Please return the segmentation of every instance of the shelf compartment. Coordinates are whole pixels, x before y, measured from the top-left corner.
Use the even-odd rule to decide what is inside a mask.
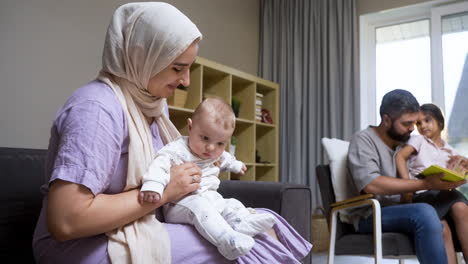
[[[260,167],[275,167],[276,165],[276,163],[255,163],[255,166]]]
[[[255,122],[252,120],[242,119],[240,118],[236,118],[236,124],[252,124]]]
[[[257,84],[257,93],[259,93],[263,95],[262,104],[262,108],[266,109],[270,112],[272,120],[273,120],[273,124],[277,124],[279,116],[278,115],[278,105],[277,89],[267,86],[261,84]]]
[[[182,135],[187,136],[188,136],[188,128],[187,119],[191,117],[193,111],[188,109],[181,108],[170,106],[169,107],[169,113],[170,119],[172,122]]]
[[[219,175],[219,179],[222,180],[231,180],[231,176],[229,172],[221,172]]]
[[[276,182],[278,181],[278,177],[276,176],[278,175],[276,166],[256,166],[255,169],[255,180],[258,181],[267,181]]]
[[[257,123],[256,121],[257,126],[261,126],[273,128],[276,126],[273,124],[265,123],[257,121]]]
[[[240,102],[240,106],[238,118],[241,119],[251,120],[255,120],[255,92],[256,86],[254,82],[236,76],[232,76],[232,99],[237,98]]]
[[[265,126],[260,126],[256,125],[256,149],[260,158],[260,162],[256,161],[257,163],[261,163],[263,164],[267,162],[270,163],[277,163],[277,151],[278,151],[276,142],[277,142],[276,134],[274,128]]]
[[[220,97],[228,103],[231,104],[231,85],[232,75],[226,73],[209,67],[204,66],[203,69],[202,86],[203,84],[203,97],[216,96]]]
[[[237,123],[233,136],[235,136],[237,142],[235,155],[237,159],[245,163],[255,163],[255,146],[254,142],[255,136],[255,129],[253,124],[243,123]]]
[[[232,173],[231,174],[231,180],[251,181],[255,181],[255,168],[256,167],[247,165],[247,170],[245,174],[243,175]]]
[[[188,91],[187,100],[186,104],[185,105],[186,108],[194,110],[199,104],[202,100],[202,83],[203,69],[202,65],[195,63],[191,65],[190,72],[190,84],[187,90]]]

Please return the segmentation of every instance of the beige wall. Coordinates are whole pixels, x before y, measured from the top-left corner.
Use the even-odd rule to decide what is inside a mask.
[[[99,69],[105,30],[115,7],[129,1],[107,0],[1,0],[0,8],[0,147],[47,148],[49,131],[54,114],[74,90],[95,77]],[[168,1],[180,9],[196,23],[204,35],[199,55],[252,74],[257,74],[257,66],[259,34],[259,0],[172,0]]]
[[[385,10],[392,9],[409,5],[411,5],[423,2],[428,2],[431,0],[357,0],[357,11],[358,15],[361,15],[375,12]]]

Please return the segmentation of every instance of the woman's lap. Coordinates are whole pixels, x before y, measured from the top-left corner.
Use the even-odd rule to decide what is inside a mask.
[[[237,259],[237,264],[247,263],[251,264],[260,263],[296,263],[307,255],[311,248],[310,243],[305,240],[280,216],[274,212],[267,209],[258,209],[259,212],[270,213],[277,217],[277,222],[274,228],[280,242],[265,234],[260,234],[255,237],[256,243],[252,250],[246,255]],[[172,263],[232,263],[225,259],[218,253],[216,248],[198,234],[194,228],[188,225],[172,224],[165,224],[171,238],[172,256]]]

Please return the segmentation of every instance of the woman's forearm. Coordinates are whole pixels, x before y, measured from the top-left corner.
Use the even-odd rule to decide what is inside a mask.
[[[62,241],[95,235],[104,233],[129,223],[147,214],[165,202],[163,200],[156,204],[146,203],[142,204],[138,202],[138,196],[139,190],[133,190],[117,194],[101,194],[94,196],[89,189],[81,185],[62,181],[56,181],[51,186],[48,198],[48,227],[50,232],[57,240]]]

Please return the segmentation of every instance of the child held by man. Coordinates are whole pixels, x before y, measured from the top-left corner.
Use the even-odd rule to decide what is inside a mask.
[[[455,151],[447,142],[442,139],[441,133],[444,128],[444,118],[441,110],[435,104],[425,104],[420,107],[420,114],[416,126],[420,135],[413,135],[399,151],[395,157],[397,170],[400,177],[406,179],[415,179],[423,170],[432,165],[436,165],[453,170],[465,176],[468,165],[468,159],[460,155],[457,155]],[[451,233],[456,232],[459,241],[462,249],[465,260],[468,260],[468,229],[466,225],[466,217],[468,217],[468,211],[467,200],[461,192],[454,190],[432,190],[420,191],[415,194],[411,193],[405,193],[401,194],[401,203],[427,203],[433,206],[442,222],[444,233],[444,241],[447,252],[448,260],[449,264],[456,263],[455,251]],[[430,177],[440,177],[443,175],[431,175]],[[451,227],[449,222],[454,222]]]

